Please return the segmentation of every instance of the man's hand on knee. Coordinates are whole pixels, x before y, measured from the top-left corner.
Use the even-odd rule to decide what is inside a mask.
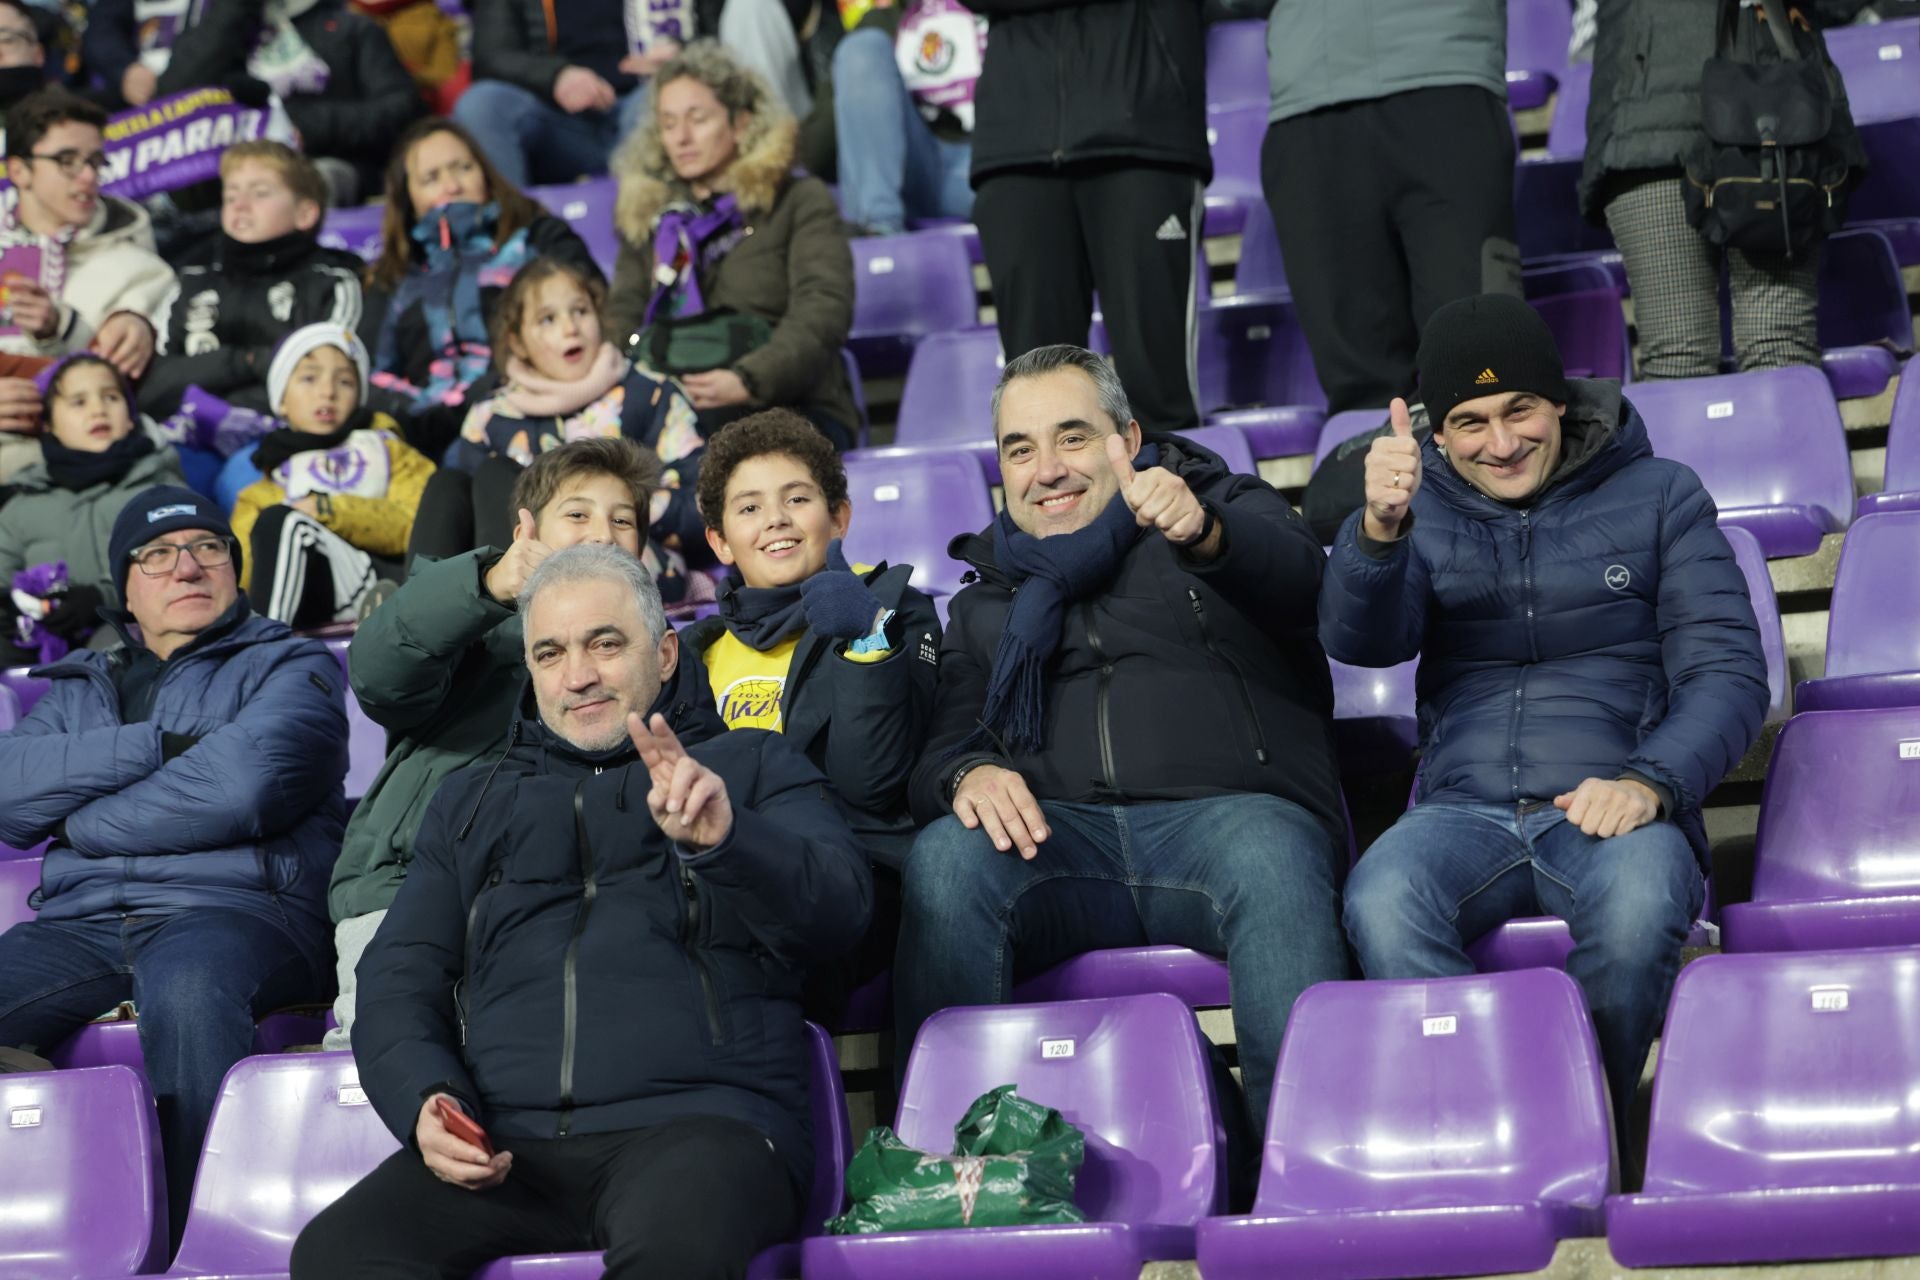
[[[968,768],[954,794],[952,811],[968,829],[984,829],[1001,853],[1017,847],[1022,858],[1032,860],[1049,834],[1042,810],[1019,772],[987,763]]]
[[[1586,834],[1604,839],[1626,834],[1655,820],[1659,814],[1660,801],[1652,789],[1637,781],[1587,778],[1575,790],[1555,797],[1554,805],[1567,813],[1567,820]]]
[[[500,1185],[508,1175],[512,1161],[511,1153],[503,1151],[489,1157],[483,1150],[453,1135],[446,1127],[439,1114],[438,1103],[442,1097],[457,1107],[457,1102],[448,1095],[436,1094],[426,1100],[417,1119],[415,1137],[424,1161],[431,1172],[441,1180],[468,1190],[484,1190]]]

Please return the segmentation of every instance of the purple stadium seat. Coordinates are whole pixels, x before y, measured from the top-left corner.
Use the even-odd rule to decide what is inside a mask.
[[[1920,573],[1915,573],[1914,552],[1920,545],[1920,511],[1895,511],[1865,516],[1852,527],[1843,543],[1831,602],[1824,677],[1801,682],[1795,693],[1795,707],[1802,711],[1920,705]]]
[[[1749,530],[1731,525],[1723,529],[1745,578],[1760,634],[1770,693],[1767,721],[1774,722],[1787,718],[1790,674],[1780,613],[1765,555],[1757,539]]]
[[[904,235],[855,238],[851,243],[855,284],[854,318],[849,345],[866,376],[896,376],[906,370],[918,342],[929,334],[972,328],[978,324],[978,308],[972,267],[962,238],[948,234],[913,233]]]
[[[0,670],[0,684],[4,684],[16,694],[20,716],[25,718],[48,688],[50,682],[29,676],[30,667],[17,667]]]
[[[970,444],[992,440],[991,394],[1004,363],[997,330],[990,326],[930,334],[917,346],[903,386],[895,440],[899,446]]]
[[[1868,398],[1881,394],[1900,369],[1900,362],[1894,353],[1881,347],[1869,346],[1849,346],[1822,351],[1821,367],[1828,380],[1834,396],[1839,399]]]
[[[1232,428],[1244,435],[1254,458],[1259,459],[1285,457],[1310,453],[1322,430],[1326,416],[1324,410],[1316,406],[1292,405],[1229,410],[1206,416],[1206,428]]]
[[[845,462],[854,515],[845,540],[845,552],[852,561],[913,565],[912,585],[948,595],[958,592],[966,566],[948,556],[947,547],[953,536],[985,529],[996,517],[987,480],[977,461],[968,451],[930,451],[918,452],[885,451],[846,456]]]
[[[1883,230],[1871,227],[1850,227],[1830,236],[1821,248],[1819,267],[1819,342],[1825,350],[1855,346],[1879,346],[1903,355],[1913,351],[1913,324],[1900,264],[1892,242]]]
[[[1350,410],[1330,415],[1324,424],[1313,451],[1313,465],[1316,469],[1341,444],[1353,437],[1386,425],[1389,420],[1389,411],[1385,406],[1377,409]]]
[[[980,1092],[1013,1081],[1024,1097],[1056,1107],[1087,1136],[1075,1199],[1089,1220],[1084,1225],[983,1228],[811,1238],[801,1246],[807,1280],[862,1280],[913,1274],[918,1280],[967,1280],[986,1275],[1012,1280],[1073,1276],[1080,1280],[1135,1280],[1144,1261],[1192,1258],[1195,1224],[1224,1207],[1224,1144],[1213,1097],[1207,1056],[1188,1006],[1169,994],[1150,994],[1113,999],[943,1010],[923,1024],[906,1070],[896,1131],[912,1147],[949,1151],[954,1124]]]
[[[382,227],[385,210],[384,204],[329,209],[324,215],[319,238],[322,245],[355,254],[368,262],[375,260],[380,254],[382,246]]]
[[[1204,233],[1209,236],[1239,234],[1256,204],[1264,208],[1260,172],[1260,151],[1267,127],[1268,104],[1264,96],[1254,103],[1209,111],[1207,118],[1208,141],[1214,169],[1213,178],[1205,193]]]
[[[610,279],[613,272],[621,243],[614,222],[614,214],[618,191],[616,180],[608,175],[575,183],[530,187],[526,193],[542,204],[550,213],[566,222],[585,244],[593,260]]]
[[[387,732],[362,711],[347,679],[351,636],[330,638],[326,642],[338,661],[344,686],[349,732],[349,766],[345,784],[345,795],[350,804],[365,796],[383,765],[387,754]]]
[[[1269,100],[1267,41],[1267,24],[1263,19],[1216,21],[1207,27],[1205,56],[1206,104],[1209,112],[1250,105],[1266,106]]]
[[[1852,467],[1844,430],[1830,385],[1817,369],[1796,367],[1695,379],[1629,383],[1623,390],[1645,419],[1656,454],[1684,462],[1697,472],[1718,505],[1721,524],[1749,528],[1770,558],[1810,554],[1818,549],[1822,536],[1846,528],[1854,502]]]
[[[843,1197],[846,1166],[852,1152],[852,1138],[836,1048],[828,1033],[810,1022],[807,1028],[815,1157],[809,1199],[803,1210],[802,1236],[818,1235],[825,1221],[839,1212]],[[602,1254],[594,1252],[500,1258],[477,1271],[471,1280],[600,1280]],[[751,1262],[746,1280],[770,1280],[799,1274],[799,1245],[790,1243],[762,1251]]]
[[[1895,395],[1886,450],[1883,492],[1859,498],[1856,513],[1862,516],[1875,512],[1920,509],[1920,378],[1903,378]]]
[[[11,857],[0,860],[0,934],[15,924],[34,919],[36,914],[28,903],[30,896],[39,888],[42,862],[40,857]]]
[[[1550,159],[1575,161],[1575,174],[1586,149],[1586,123],[1591,87],[1592,63],[1564,65],[1565,44],[1562,44],[1562,66],[1557,85],[1558,95],[1548,136],[1546,151]],[[1568,9],[1568,29],[1570,34],[1571,13]]]
[[[231,1276],[286,1272],[293,1242],[306,1223],[399,1147],[366,1099],[351,1052],[250,1057],[232,1067],[222,1085],[201,1157],[184,1237],[169,1277]]]
[[[1249,202],[1243,227],[1240,254],[1236,267],[1234,289],[1239,294],[1289,291],[1284,262],[1270,208],[1262,199],[1257,205]]]
[[[934,233],[951,235],[961,240],[967,249],[970,263],[977,266],[984,264],[984,256],[977,227],[967,219],[951,218],[931,218],[921,219],[909,218],[906,223],[909,230],[919,234]]]
[[[1547,259],[1523,264],[1523,284],[1525,296],[1530,299],[1564,293],[1610,289],[1624,298],[1629,291],[1622,255],[1616,251],[1591,251],[1582,253],[1560,255]]]
[[[1507,0],[1507,83],[1510,106],[1513,110],[1525,110],[1545,105],[1566,70],[1573,14],[1567,0]]]
[[[1228,969],[1225,961],[1180,946],[1153,945],[1091,951],[1071,958],[1015,986],[1013,996],[1016,1001],[1035,1004],[1144,994],[1158,992],[1173,995],[1194,1008],[1225,1006],[1231,1004]]]
[[[22,715],[18,696],[11,687],[0,683],[0,733],[11,730]]]
[[[122,1066],[91,1070],[0,1075],[0,1169],[0,1273],[12,1280],[67,1280],[75,1276],[103,1278],[149,1272],[167,1261],[167,1215],[155,1103],[143,1078]]]
[[[1258,475],[1258,468],[1248,437],[1237,426],[1210,421],[1207,425],[1178,433],[1219,456],[1231,471],[1244,474]]]
[[[1516,222],[1523,259],[1529,261],[1555,254],[1613,248],[1610,234],[1586,221],[1579,208],[1577,188],[1585,147],[1585,126],[1591,78],[1591,64],[1583,63],[1562,69],[1544,158],[1522,160],[1515,165]]]
[[[1920,1110],[1913,1091],[1920,1067],[1920,950],[1908,948],[1853,952],[1707,956],[1681,970],[1672,995],[1656,1070],[1644,1190],[1607,1201],[1607,1235],[1613,1259],[1629,1267],[1753,1263],[1920,1253]]]
[[[1853,118],[1862,124],[1920,116],[1920,73],[1914,69],[1920,61],[1920,20],[1912,18],[1862,26],[1838,26],[1823,33],[1830,55],[1843,77]]]
[[[1920,943],[1920,728],[1910,707],[1801,713],[1788,722],[1777,741],[1768,772],[1757,833],[1752,901],[1722,908],[1724,948],[1734,952],[1863,948]]]
[[[870,441],[870,418],[863,380],[858,364],[850,348],[842,347],[840,353],[841,360],[847,376],[858,419],[854,432],[856,447],[867,447]]]
[[[1416,719],[1415,660],[1385,668],[1359,668],[1329,659],[1334,691],[1334,724],[1336,747],[1344,768],[1364,771],[1386,771],[1405,767],[1418,743],[1418,727]]]
[[[121,1018],[111,1021],[97,1021],[86,1025],[46,1052],[49,1060],[62,1069],[120,1065],[145,1073],[145,1063],[137,1018]],[[288,1010],[268,1014],[257,1022],[252,1052],[257,1055],[279,1054],[291,1046],[320,1043],[325,1028],[320,1013]]]
[[[1202,414],[1209,417],[1221,409],[1260,406],[1308,406],[1324,410],[1327,400],[1317,380],[1310,353],[1290,299],[1269,295],[1228,297],[1203,303],[1198,312],[1198,377]]]
[[[1630,370],[1628,334],[1619,292],[1610,288],[1564,292],[1529,298],[1529,303],[1547,323],[1561,351],[1567,375],[1573,377],[1624,379]]]
[[[1295,1003],[1278,1064],[1258,1193],[1252,1216],[1214,1218],[1199,1227],[1198,1264],[1207,1280],[1252,1280],[1281,1275],[1367,1278],[1524,1272],[1547,1267],[1560,1239],[1598,1233],[1605,1198],[1615,1185],[1608,1106],[1592,1026],[1579,987],[1558,971],[1530,970],[1494,976],[1317,984]]]

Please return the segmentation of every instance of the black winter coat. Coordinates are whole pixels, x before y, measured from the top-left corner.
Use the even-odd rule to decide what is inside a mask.
[[[274,349],[292,330],[312,323],[329,322],[361,330],[363,262],[351,253],[321,247],[314,233],[295,233],[272,245],[244,245],[221,236],[212,263],[179,268],[177,284],[154,321],[159,337],[156,358],[139,387],[140,408],[151,416],[162,418],[177,410],[184,389],[192,384],[242,407],[270,413],[264,385]]]
[[[942,629],[931,599],[908,584],[912,565],[874,567],[863,578],[884,607],[895,610],[902,644],[886,659],[872,663],[849,662],[835,653],[836,641],[807,631],[793,652],[784,689],[783,734],[819,768],[850,811],[851,825],[867,847],[889,861],[902,861],[916,829],[907,810],[907,787],[932,714]],[[702,656],[727,631],[724,619],[712,616],[684,630],[681,643]]]
[[[1018,168],[1050,169],[1087,161],[1146,163],[1191,171],[1205,183],[1213,174],[1205,118],[1205,57],[1200,5],[1193,0],[1100,0],[1084,3],[1055,0],[969,0],[968,8],[989,18],[989,40],[976,92],[971,175],[974,185],[998,172]]]
[[[624,1131],[695,1115],[740,1119],[766,1135],[802,1186],[812,1165],[806,1039],[798,997],[804,965],[854,946],[867,924],[872,894],[869,868],[819,772],[780,736],[757,731],[721,732],[698,660],[684,663],[656,703],[695,756],[722,776],[735,814],[732,834],[716,848],[688,857],[664,836],[648,814],[649,774],[629,747],[590,757],[567,745],[531,716],[517,723],[503,758],[453,774],[428,805],[405,882],[362,962],[354,1050],[369,1097],[392,1133],[410,1144],[422,1101],[438,1091],[458,1096],[498,1141]]]
[[[300,133],[305,154],[336,158],[356,166],[363,200],[378,192],[394,139],[426,106],[385,32],[368,17],[348,11],[341,0],[322,0],[293,20],[294,29],[329,69],[328,83],[319,94],[296,94],[284,99],[288,116]],[[209,84],[224,84],[247,74],[246,65],[261,23],[264,0],[221,0],[206,6],[199,21],[176,38],[166,72],[159,79],[159,93],[168,94]]]
[[[1225,544],[1215,561],[1198,565],[1153,532],[1135,542],[1104,594],[1067,607],[1060,646],[1045,670],[1045,745],[1039,753],[1007,759],[985,753],[954,754],[983,712],[997,643],[1013,602],[1012,583],[995,565],[988,533],[955,538],[949,553],[972,564],[981,578],[954,597],[942,651],[932,730],[910,790],[915,816],[924,824],[950,812],[946,789],[954,770],[976,760],[1018,769],[1038,799],[1106,803],[1196,798],[1243,792],[1272,794],[1301,805],[1343,846],[1344,826],[1331,727],[1332,681],[1316,632],[1317,598],[1326,558],[1302,519],[1272,487],[1253,476],[1232,473],[1216,455],[1177,435],[1148,433],[1164,460],[1210,508],[1224,530]]]
[[[1620,191],[1618,176],[1643,171],[1664,171],[1677,177],[1683,156],[1701,135],[1700,85],[1703,63],[1716,53],[1716,21],[1725,0],[1599,0],[1585,156],[1579,191],[1582,209],[1590,221],[1603,225],[1605,205]],[[1838,108],[1833,121],[1834,134],[1855,170],[1865,170],[1866,156],[1846,105],[1845,87],[1836,73],[1831,78]],[[1753,36],[1756,22],[1742,23],[1746,36]]]

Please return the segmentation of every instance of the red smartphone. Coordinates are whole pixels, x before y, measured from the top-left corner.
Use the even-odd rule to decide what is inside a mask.
[[[454,1136],[480,1149],[490,1158],[495,1152],[490,1140],[484,1129],[457,1105],[444,1096],[435,1100],[444,1127]]]

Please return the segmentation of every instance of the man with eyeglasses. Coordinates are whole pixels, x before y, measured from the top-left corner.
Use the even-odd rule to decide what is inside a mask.
[[[17,209],[0,226],[0,352],[53,357],[87,349],[99,353],[130,379],[142,376],[155,350],[155,331],[150,319],[176,282],[172,269],[156,254],[149,216],[136,204],[100,191],[107,177],[103,133],[107,118],[101,108],[55,86],[31,94],[6,111],[6,175],[18,192]],[[39,457],[38,442],[26,436],[21,419],[31,384],[22,379],[0,379],[0,481]]]
[[[175,1241],[184,1218],[204,1130],[225,1071],[252,1050],[255,1018],[278,1007],[325,998],[332,974],[326,887],[343,832],[347,733],[340,666],[321,641],[294,636],[285,625],[253,614],[237,585],[241,551],[217,506],[189,489],[158,485],[131,498],[112,527],[108,553],[126,609],[102,611],[127,644],[112,654],[84,649],[36,671],[50,686],[28,716],[0,740],[0,841],[23,848],[49,841],[34,907],[39,917],[0,934],[0,1044],[44,1055],[88,1021],[130,999],[138,1009],[140,1041],[158,1105]]]

